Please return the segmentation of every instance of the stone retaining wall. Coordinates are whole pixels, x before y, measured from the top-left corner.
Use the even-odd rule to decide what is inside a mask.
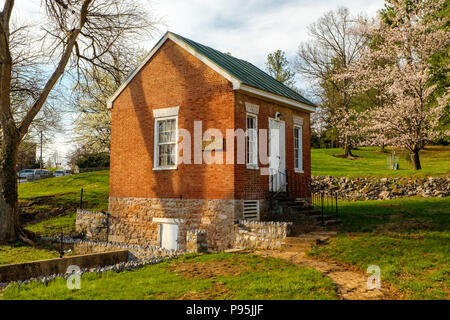
[[[37,261],[17,264],[3,265],[0,266],[0,283],[4,283],[12,281],[25,280],[36,277],[43,276],[48,276],[56,274],[63,274],[67,272],[68,267],[74,265],[83,268],[87,268],[110,265],[114,265],[122,262],[126,262],[128,257],[128,250],[119,250],[117,251],[91,254],[65,257],[63,258]]]
[[[292,227],[292,222],[265,222],[244,220],[240,220],[235,224],[234,231],[234,247],[237,248],[273,249],[277,249],[281,247],[285,239],[289,234]]]
[[[84,239],[99,241],[108,241],[109,219],[109,213],[105,212],[93,212],[85,210],[78,209],[76,216],[76,232],[81,235]]]
[[[382,200],[395,198],[419,196],[424,197],[446,197],[450,195],[450,176],[444,177],[411,178],[403,177],[377,178],[365,178],[367,177],[354,178],[325,176],[314,176],[312,179],[312,187],[313,191],[324,191],[337,192],[339,198],[346,200]]]

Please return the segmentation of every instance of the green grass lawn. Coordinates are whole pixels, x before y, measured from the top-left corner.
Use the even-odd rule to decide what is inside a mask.
[[[54,196],[60,205],[78,205],[80,201],[80,196],[81,188],[83,188],[83,202],[85,207],[94,210],[106,210],[108,206],[109,184],[109,171],[97,171],[99,172],[83,173],[69,176],[52,178],[26,183],[20,184],[18,190],[19,196],[19,200],[25,200],[38,197],[49,196]]]
[[[54,206],[68,208],[67,212],[60,216],[51,218],[35,224],[31,224],[25,227],[30,231],[36,232],[44,236],[53,236],[62,233],[69,234],[75,231],[76,208],[79,207],[81,187],[83,190],[83,208],[95,211],[107,210],[109,193],[109,171],[100,171],[98,172],[85,173],[69,176],[52,178],[33,182],[25,183],[19,185],[19,201],[25,201],[39,197],[52,197],[51,205],[46,204],[33,206],[37,210],[47,208],[49,211]]]
[[[18,242],[13,244],[6,244],[0,245],[0,265],[5,264],[12,264],[32,261],[50,259],[59,257],[58,251],[48,247],[41,245],[37,247],[32,247],[28,245]]]
[[[63,300],[84,299],[88,300],[147,299],[241,299],[247,300],[270,299],[338,299],[335,287],[331,280],[315,270],[299,267],[280,259],[264,258],[248,254],[232,254],[222,253],[205,255],[188,255],[175,260],[152,266],[148,266],[136,271],[117,273],[109,272],[102,274],[87,274],[82,277],[81,290],[71,291],[67,288],[65,279],[59,279],[46,285],[35,283],[23,286],[14,285],[6,289],[2,295],[2,299],[52,299]]]
[[[397,150],[396,154],[399,158],[399,170],[388,170],[386,160],[390,153],[384,153],[375,147],[363,147],[353,151],[358,158],[352,160],[334,157],[333,155],[338,155],[343,153],[343,149],[312,149],[311,153],[312,163],[312,175],[329,176],[345,176],[349,177],[368,176],[380,177],[387,176],[414,176],[443,175],[450,174],[450,147],[439,146],[435,147],[430,146],[420,152],[420,158],[422,166],[422,170],[417,171],[412,169],[411,165],[406,159],[407,155],[405,151]]]
[[[43,236],[55,236],[61,233],[69,234],[75,231],[76,209],[79,204],[81,187],[84,191],[83,198],[84,207],[93,210],[106,210],[108,205],[109,185],[109,171],[101,171],[97,172],[85,173],[69,176],[52,178],[33,182],[25,183],[19,185],[19,201],[27,201],[34,198],[41,197],[52,197],[48,204],[41,204],[32,206],[36,211],[41,210],[50,210],[57,206],[68,208],[65,214],[45,220],[36,224],[30,224],[26,226],[27,230],[38,233]],[[0,245],[0,264],[18,263],[59,257],[58,251],[39,244],[35,247],[19,243],[14,244],[4,244]]]
[[[75,232],[76,214],[75,212],[71,212],[71,213],[64,215],[48,219],[35,224],[31,224],[26,227],[27,230],[34,232],[46,237],[55,236],[60,234],[61,232],[65,234],[70,234]]]
[[[384,201],[340,202],[340,218],[343,222],[340,235],[332,240],[331,245],[312,249],[311,255],[348,263],[364,270],[370,265],[379,265],[382,279],[392,284],[407,298],[426,299],[450,299],[450,200],[446,198],[408,198]],[[330,280],[322,277],[316,271],[303,269],[287,264],[244,255],[206,255],[181,259],[174,262],[144,268],[138,271],[119,274],[87,275],[83,278],[83,289],[76,292],[67,291],[64,280],[59,280],[46,287],[36,284],[19,288],[15,287],[6,290],[3,297],[18,299],[118,299],[122,298],[137,299],[201,299],[205,298],[224,299],[314,299],[336,298]],[[362,175],[383,176],[444,175],[449,173],[450,148],[438,147],[422,151],[421,158],[423,169],[420,173],[407,169],[410,164],[400,155],[400,171],[386,170],[386,155],[373,148],[362,148],[354,153],[360,157],[356,160],[347,160],[331,156],[341,153],[339,149],[312,150],[312,175],[358,176]],[[88,173],[21,184],[19,188],[19,199],[24,200],[45,196],[53,196],[58,204],[76,208],[79,202],[80,189],[84,188],[85,209],[103,210],[107,208],[109,184],[109,171]],[[191,278],[170,270],[176,264],[183,266],[190,263],[204,266],[193,270],[199,273],[208,266],[224,260],[232,264],[261,264],[265,268],[237,274],[226,274],[203,278]],[[66,214],[26,227],[30,230],[46,235],[55,235],[62,231],[69,233],[73,231],[75,223],[75,208]],[[0,250],[0,262],[9,263],[49,258],[53,257],[51,250],[9,246]],[[38,204],[42,210],[47,204]]]
[[[341,203],[340,217],[343,221],[341,232],[328,246],[315,247],[310,254],[319,258],[325,258],[342,262],[356,266],[364,270],[370,265],[376,265],[380,267],[382,280],[386,280],[399,290],[408,299],[450,299],[450,198],[410,198],[397,200],[345,202]]]

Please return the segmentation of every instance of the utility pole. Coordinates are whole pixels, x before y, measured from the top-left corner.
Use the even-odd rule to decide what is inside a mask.
[[[43,132],[41,129],[40,134],[40,169],[42,169],[43,165],[42,150],[43,152]]]

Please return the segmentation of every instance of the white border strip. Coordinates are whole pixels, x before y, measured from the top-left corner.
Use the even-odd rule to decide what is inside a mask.
[[[154,118],[170,117],[174,117],[178,116],[179,110],[179,106],[175,107],[167,108],[156,109],[153,109],[153,114]]]
[[[263,90],[259,89],[243,84],[241,84],[240,87],[235,89],[236,90],[240,90],[244,92],[249,93],[272,100],[278,102],[293,106],[310,112],[315,112],[316,108],[288,98],[271,93]]]

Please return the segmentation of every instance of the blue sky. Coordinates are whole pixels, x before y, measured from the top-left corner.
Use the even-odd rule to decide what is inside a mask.
[[[375,15],[376,11],[382,8],[384,4],[384,0],[244,0],[188,0],[140,0],[153,11],[156,16],[161,17],[166,24],[159,26],[159,33],[155,34],[154,38],[137,44],[137,45],[149,50],[165,32],[169,30],[224,52],[230,52],[234,56],[248,61],[264,69],[267,54],[280,49],[285,51],[288,58],[293,59],[300,42],[308,40],[307,26],[317,20],[324,12],[335,9],[340,6],[348,7],[354,15],[362,12],[370,16]],[[34,18],[39,18],[41,0],[16,0],[16,14],[22,19]],[[68,119],[65,133],[58,135],[56,143],[45,147],[45,154],[49,155],[57,149],[59,154],[63,155],[73,147],[70,138],[72,134]],[[299,82],[298,87],[305,87]]]

